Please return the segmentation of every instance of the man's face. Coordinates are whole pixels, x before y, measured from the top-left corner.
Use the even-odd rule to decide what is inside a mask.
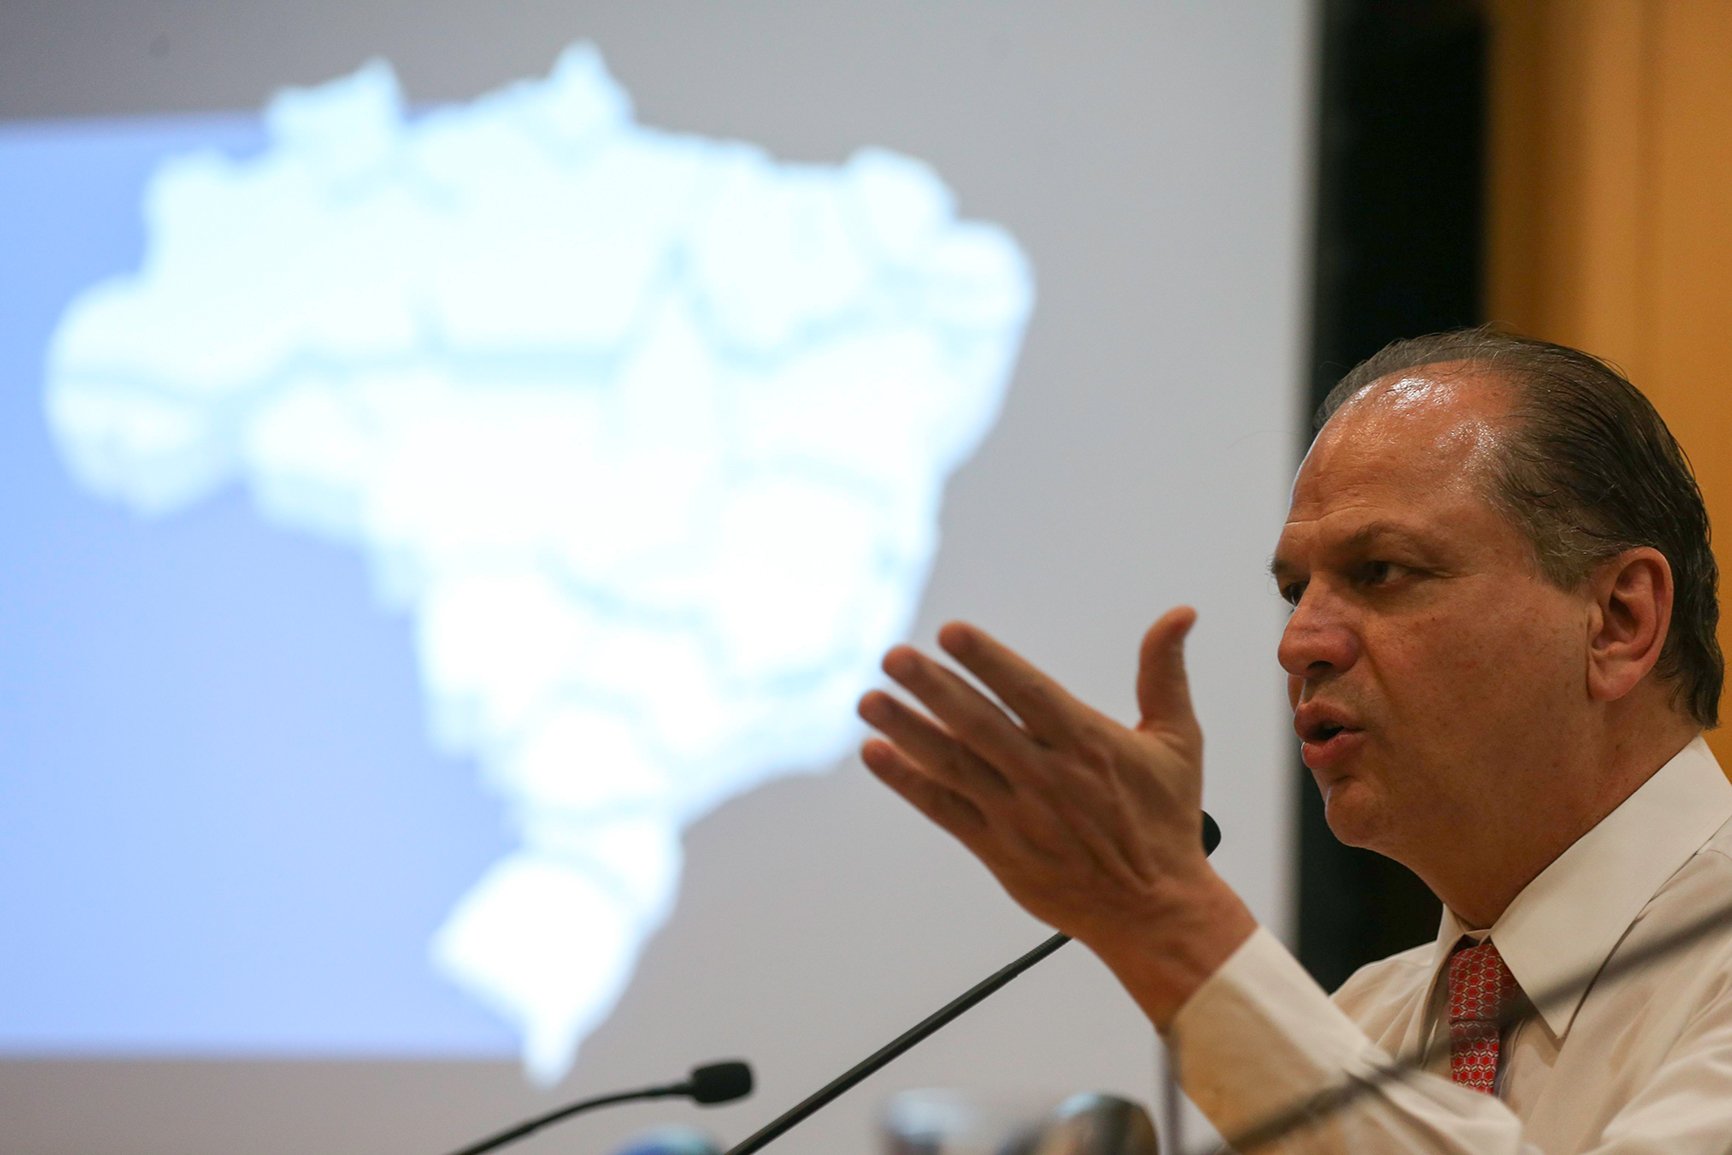
[[[1485,461],[1494,450],[1508,402],[1503,387],[1480,372],[1446,364],[1387,377],[1362,393],[1327,424],[1300,469],[1273,566],[1279,587],[1294,608],[1279,648],[1305,761],[1324,796],[1329,824],[1341,841],[1377,850],[1427,875],[1426,864],[1445,860],[1465,829],[1487,834],[1536,819],[1569,771],[1570,746],[1587,702],[1585,654],[1592,608],[1587,597],[1561,590],[1542,578],[1525,537],[1486,500]]]

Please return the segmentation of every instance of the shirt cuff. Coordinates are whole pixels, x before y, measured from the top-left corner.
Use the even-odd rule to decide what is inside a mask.
[[[1190,997],[1171,1022],[1165,1036],[1174,1067],[1185,1092],[1223,1135],[1231,1136],[1294,1109],[1311,1097],[1385,1064],[1389,1060],[1333,1002],[1286,949],[1267,929],[1260,928]]]

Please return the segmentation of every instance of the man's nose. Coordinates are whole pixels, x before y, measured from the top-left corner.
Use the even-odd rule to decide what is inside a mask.
[[[1360,641],[1341,605],[1314,584],[1304,592],[1290,616],[1278,647],[1278,659],[1286,672],[1294,678],[1309,681],[1337,674],[1351,667],[1360,652]]]

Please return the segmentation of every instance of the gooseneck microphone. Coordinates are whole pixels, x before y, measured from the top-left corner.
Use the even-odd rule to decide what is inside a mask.
[[[594,1108],[628,1101],[672,1097],[689,1097],[699,1104],[711,1105],[733,1101],[750,1094],[753,1088],[753,1077],[750,1067],[743,1061],[718,1062],[694,1068],[686,1081],[596,1097],[571,1104],[537,1117],[459,1150],[452,1155],[480,1155],[526,1136],[542,1127]]]
[[[742,1061],[723,1061],[695,1068],[687,1082],[674,1087],[668,1093],[674,1095],[687,1095],[700,1105],[713,1105],[732,1101],[748,1096],[753,1090],[753,1076],[749,1065]]]
[[[872,1054],[729,1150],[723,1155],[748,1155],[759,1150],[874,1073],[973,1007],[1070,941],[1063,933],[1055,935],[973,987]],[[1221,831],[1212,818],[1205,812],[1202,816],[1202,838],[1205,855],[1211,854],[1221,841]]]
[[[724,1155],[746,1155],[757,1151],[937,1031],[1070,941],[1065,934],[1056,934],[961,995],[727,1151]],[[481,1155],[553,1123],[594,1108],[634,1100],[683,1096],[705,1105],[734,1101],[751,1093],[754,1083],[749,1065],[740,1061],[725,1061],[694,1068],[688,1081],[582,1100],[530,1120],[452,1153],[456,1155]],[[1202,813],[1202,841],[1205,854],[1212,854],[1221,841],[1221,831],[1210,815]]]

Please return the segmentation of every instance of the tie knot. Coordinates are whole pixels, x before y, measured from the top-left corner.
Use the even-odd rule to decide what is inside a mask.
[[[1488,939],[1480,944],[1458,948],[1449,960],[1447,982],[1450,1021],[1454,1023],[1469,1022],[1489,1022],[1497,1020],[1520,993],[1518,984],[1493,943]]]

